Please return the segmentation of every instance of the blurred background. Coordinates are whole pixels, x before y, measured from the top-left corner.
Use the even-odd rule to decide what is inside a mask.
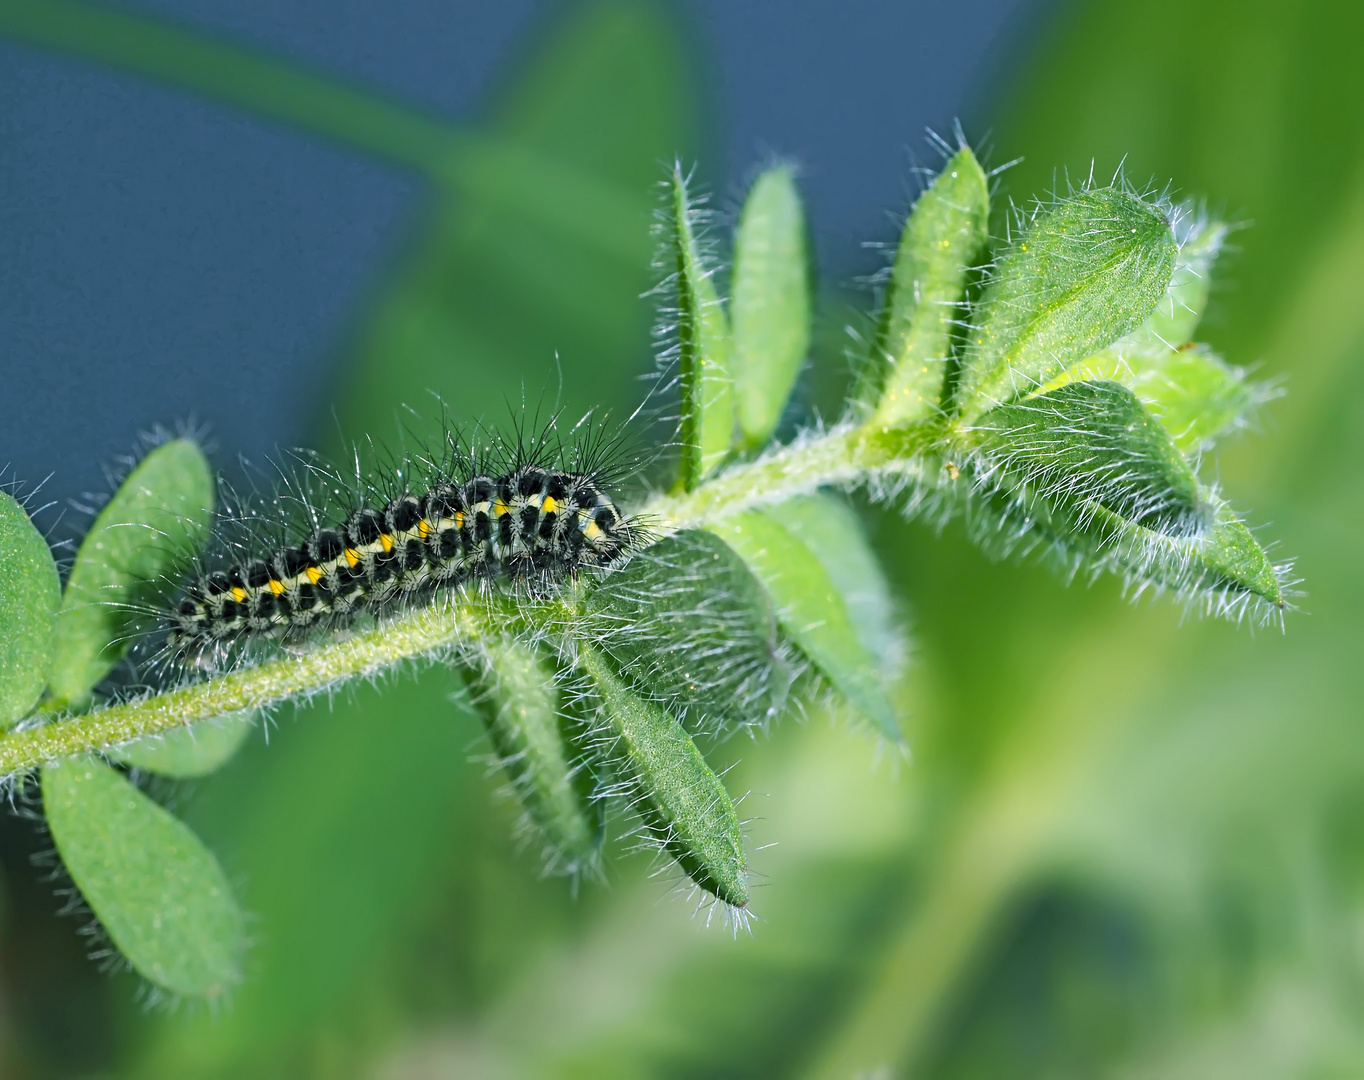
[[[80,504],[153,425],[205,424],[226,472],[283,446],[399,436],[398,411],[440,391],[455,417],[501,419],[524,399],[629,411],[651,366],[651,210],[667,162],[694,162],[724,226],[756,169],[778,155],[799,162],[822,286],[815,352],[800,391],[808,414],[836,415],[848,372],[845,351],[924,168],[940,160],[922,132],[956,120],[1002,175],[1000,204],[1046,192],[1068,172],[1152,178],[1242,224],[1199,336],[1286,392],[1202,468],[1296,565],[1306,593],[1283,633],[1188,619],[1170,602],[1127,603],[1113,580],[1067,586],[1032,565],[989,564],[950,526],[942,536],[884,510],[864,510],[916,644],[901,698],[913,759],[893,769],[869,739],[821,713],[713,751],[753,822],[757,925],[739,940],[697,918],[640,857],[612,857],[605,886],[538,880],[536,857],[509,842],[514,812],[476,759],[485,749],[453,675],[435,669],[289,711],[217,776],[159,790],[216,850],[253,918],[247,980],[224,1010],[147,1011],[133,975],[103,973],[32,858],[47,845],[30,820],[0,821],[0,1073],[7,1077],[519,1077],[524,1076],[1327,1077],[1364,1075],[1364,578],[1356,561],[1364,514],[1364,10],[1347,2],[974,0],[962,3],[500,3],[149,0],[102,6],[0,0],[0,465],[52,503],[38,518],[56,542],[81,532]]]

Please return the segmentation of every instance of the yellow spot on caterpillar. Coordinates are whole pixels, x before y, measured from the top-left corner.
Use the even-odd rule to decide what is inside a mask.
[[[506,514],[509,510],[508,504],[499,498],[492,504],[492,510],[493,514],[500,517]]]
[[[588,524],[583,529],[583,534],[587,539],[592,540],[603,534],[602,531],[594,520],[589,520]]]
[[[551,496],[545,496],[541,505],[541,511],[546,514],[556,512],[557,506],[557,501]]]
[[[344,553],[345,557],[350,567],[355,567],[362,560],[360,555],[354,548],[345,548]]]
[[[456,529],[462,529],[465,521],[465,515],[463,511],[456,511],[454,517],[454,521]]]
[[[324,572],[319,568],[315,566],[306,567],[305,573],[309,580],[315,585],[323,578]]]
[[[392,535],[384,533],[380,535],[379,540],[385,553],[391,552],[394,544]]]
[[[419,538],[423,541],[427,539],[431,532],[431,528],[426,518],[421,518],[417,524],[417,531]]]
[[[232,597],[238,602],[244,602],[247,598],[248,594],[246,590],[240,587],[234,587],[232,590]]]
[[[268,583],[271,592],[276,596],[282,595],[286,589],[283,583],[277,580],[271,579]]]

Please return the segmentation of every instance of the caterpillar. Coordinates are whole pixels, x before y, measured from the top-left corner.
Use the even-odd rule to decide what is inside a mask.
[[[438,470],[427,490],[404,490],[384,500],[367,500],[335,523],[318,523],[300,540],[262,552],[239,551],[230,564],[196,575],[161,616],[169,651],[173,657],[202,664],[243,644],[261,640],[297,642],[324,628],[343,628],[362,615],[375,616],[474,582],[524,582],[541,586],[569,579],[590,568],[607,568],[623,561],[639,543],[641,523],[623,514],[608,489],[613,471],[581,460],[557,467],[546,460],[543,435],[528,454],[522,447],[514,455],[522,464],[459,479],[452,465]],[[587,458],[600,460],[604,447],[598,442]]]

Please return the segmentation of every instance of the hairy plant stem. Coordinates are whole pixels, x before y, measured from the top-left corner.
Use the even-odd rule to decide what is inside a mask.
[[[260,708],[326,691],[354,678],[373,676],[397,664],[476,641],[492,627],[487,599],[457,595],[444,602],[420,609],[337,642],[174,689],[0,734],[0,777],[9,777],[57,759],[104,750],[228,713]],[[733,466],[687,495],[656,498],[641,511],[656,527],[659,536],[830,485],[851,486],[879,473],[910,469],[940,433],[936,425],[920,425],[899,429],[841,427],[819,436],[804,439],[753,462]],[[572,616],[571,602],[559,617]],[[550,611],[539,613],[554,622]]]
[[[939,442],[942,433],[938,425],[924,423],[902,428],[838,427],[818,437],[802,439],[749,463],[733,466],[688,494],[660,497],[645,505],[640,514],[665,532],[699,526],[728,515],[778,502],[828,486],[854,486],[881,472],[911,470],[921,462],[921,455]]]

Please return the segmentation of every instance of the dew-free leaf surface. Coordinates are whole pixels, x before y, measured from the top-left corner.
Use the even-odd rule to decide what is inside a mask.
[[[689,491],[725,459],[734,437],[735,409],[731,363],[732,342],[728,318],[713,281],[714,267],[706,263],[699,245],[697,209],[688,191],[688,181],[679,162],[674,167],[670,180],[663,261],[673,275],[676,308],[670,317],[675,318],[681,402],[682,485]]]
[[[45,766],[42,775],[43,807],[52,836],[67,871],[114,944],[140,974],[172,993],[213,999],[222,997],[239,981],[245,927],[230,886],[214,856],[184,823],[151,800],[115,770],[94,758],[76,758]]]
[[[215,481],[203,451],[191,440],[182,438],[167,442],[150,451],[133,469],[95,519],[80,546],[68,580],[57,622],[57,643],[50,676],[51,693],[57,701],[78,706],[132,645],[131,634],[139,622],[138,609],[190,562],[205,540],[214,507]]]
[[[529,644],[509,635],[497,635],[480,644],[476,665],[470,673],[471,693],[513,792],[543,840],[546,869],[554,873],[579,873],[592,865],[600,848],[604,825],[604,801],[593,797],[595,784],[581,721],[566,714],[554,664]]]
[[[0,491],[0,727],[7,726],[26,716],[43,692],[54,646],[54,622],[60,603],[60,578],[49,547],[18,502],[6,492]]]
[[[996,261],[973,316],[954,397],[958,409],[968,420],[996,404],[1008,402],[1039,387],[1075,361],[1099,351],[1144,322],[1164,296],[1176,263],[1176,242],[1162,210],[1118,187],[1079,191],[1034,211]]]
[[[811,315],[809,272],[804,215],[792,168],[783,164],[759,174],[745,200],[735,237],[731,291],[731,313],[733,340],[731,363],[741,442],[753,450],[763,447],[776,429],[799,374],[809,346]]]
[[[739,820],[729,794],[679,722],[659,705],[637,695],[615,674],[603,656],[589,646],[580,646],[579,658],[601,701],[603,748],[615,771],[627,781],[634,808],[640,815],[650,837],[672,856],[695,883],[727,904],[740,909],[748,904],[747,871]]]
[[[892,269],[871,360],[872,387],[862,393],[874,401],[879,390],[875,422],[889,427],[928,417],[940,408],[951,347],[953,324],[962,319],[967,272],[982,258],[988,236],[989,194],[987,178],[970,148],[965,146],[952,157],[914,205],[903,230]]]
[[[770,512],[749,512],[725,518],[709,527],[738,553],[769,592],[780,624],[826,679],[882,736],[895,743],[903,742],[895,712],[878,674],[876,663],[854,625],[850,607],[820,560],[782,520],[780,507]]]

